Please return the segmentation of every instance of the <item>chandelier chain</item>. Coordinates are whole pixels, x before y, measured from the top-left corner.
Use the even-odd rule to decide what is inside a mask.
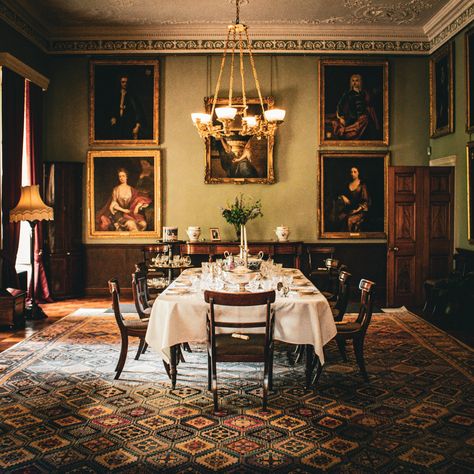
[[[245,32],[246,38],[249,54],[249,58],[251,66],[259,99],[262,110],[262,114],[266,113],[265,112],[262,94],[261,93],[260,85],[257,74],[254,60],[252,51],[249,37],[247,29],[245,29]]]
[[[213,116],[215,109],[216,105],[222,77],[226,58],[230,35],[230,30],[228,30],[227,36],[224,49],[223,57],[222,57],[220,69],[219,74],[216,85],[213,102],[212,107],[211,116]]]
[[[242,38],[242,34],[240,31],[239,36],[240,58],[240,71],[242,87],[243,105],[243,115],[246,116],[247,114],[247,105],[246,94],[245,83],[244,64],[243,43]]]
[[[236,0],[236,24],[239,24],[240,18],[240,0]]]
[[[233,40],[231,58],[230,76],[229,85],[229,107],[232,107],[233,87],[234,75],[234,65],[236,38],[236,32],[234,28],[233,33]]]

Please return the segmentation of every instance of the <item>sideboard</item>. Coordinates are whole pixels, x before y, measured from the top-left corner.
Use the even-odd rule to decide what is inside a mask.
[[[277,261],[289,259],[291,265],[297,268],[301,268],[301,260],[303,245],[303,241],[290,241],[286,242],[268,241],[255,241],[248,243],[249,250],[251,255],[256,255],[260,252],[263,252],[265,258],[271,257]],[[231,253],[238,256],[240,248],[238,243],[234,241],[213,241],[211,242],[188,242],[180,244],[180,251],[181,255],[197,255],[202,256],[210,261],[220,257],[226,252]]]

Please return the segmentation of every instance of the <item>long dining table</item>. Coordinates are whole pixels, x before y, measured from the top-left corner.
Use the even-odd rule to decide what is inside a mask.
[[[146,337],[147,344],[161,356],[172,382],[172,388],[176,386],[176,368],[180,345],[187,343],[203,344],[207,342],[207,329],[206,322],[208,305],[204,300],[204,289],[198,288],[191,284],[192,277],[199,277],[200,269],[193,268],[184,271],[155,301],[152,307]],[[283,269],[284,273],[293,275],[293,281],[286,296],[278,292],[273,306],[275,313],[274,340],[306,347],[306,387],[311,385],[312,372],[317,365],[320,371],[324,362],[324,345],[335,337],[337,330],[329,304],[324,295],[297,269]],[[249,320],[249,308],[225,307],[219,317],[235,320],[244,317]],[[255,307],[254,320],[265,319],[264,309]]]

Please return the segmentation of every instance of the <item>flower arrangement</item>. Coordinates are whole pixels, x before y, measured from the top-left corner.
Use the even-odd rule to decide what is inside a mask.
[[[237,238],[240,238],[240,231],[241,225],[245,225],[248,221],[260,216],[263,216],[261,201],[260,199],[256,200],[249,196],[245,196],[241,193],[240,195],[236,196],[235,200],[230,204],[228,203],[226,207],[221,209],[222,216],[226,219],[226,221],[234,226],[237,234]]]

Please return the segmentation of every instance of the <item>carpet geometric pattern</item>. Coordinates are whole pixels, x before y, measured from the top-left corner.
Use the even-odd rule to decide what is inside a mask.
[[[261,411],[261,366],[257,364],[223,364],[218,366],[219,403],[228,413],[220,418],[212,414],[212,398],[207,390],[207,361],[203,348],[193,347],[193,354],[185,353],[186,363],[179,364],[177,388],[172,391],[161,362],[150,349],[136,362],[132,345],[121,380],[113,380],[119,349],[119,335],[113,316],[107,314],[68,316],[0,355],[0,472],[121,472],[125,473],[162,472],[206,473],[211,472],[374,472],[466,472],[474,470],[474,395],[472,350],[409,312],[374,315],[365,343],[365,357],[371,383],[365,383],[359,374],[349,346],[349,363],[342,363],[333,340],[325,348],[327,362],[318,385],[313,390],[305,390],[303,366],[288,366],[284,345],[275,355],[274,390],[269,397],[269,412]]]

